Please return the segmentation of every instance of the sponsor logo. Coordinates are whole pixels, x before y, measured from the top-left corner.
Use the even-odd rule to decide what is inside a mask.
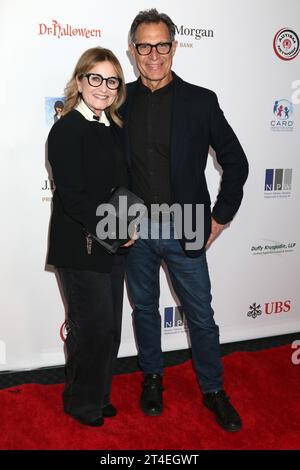
[[[272,314],[278,314],[290,312],[291,308],[291,300],[287,300],[283,301],[280,301],[265,303],[265,314],[269,315]]]
[[[62,97],[45,97],[45,122],[47,127],[50,127],[61,118],[61,114],[64,108],[64,98]]]
[[[291,196],[292,184],[292,168],[286,169],[266,169],[265,173],[264,194],[264,198],[279,198],[277,197],[283,198]]]
[[[43,192],[45,190],[51,190],[51,191],[55,189],[54,180],[52,179],[48,179],[44,180],[42,188]]]
[[[69,328],[67,320],[65,320],[65,322],[61,325],[60,332],[60,337],[63,342],[67,341],[66,340],[67,335],[69,331]]]
[[[288,28],[283,28],[277,32],[274,37],[273,42],[273,48],[277,56],[281,59],[285,61],[293,60],[298,55],[299,51],[299,38],[297,34],[292,30]]]
[[[253,255],[257,255],[276,254],[290,253],[295,251],[296,243],[297,242],[293,242],[283,243],[274,241],[270,241],[267,243],[263,243],[251,246],[251,251]]]
[[[247,315],[248,317],[252,317],[254,319],[258,317],[258,316],[262,314],[261,306],[259,303],[258,305],[254,302],[253,304],[249,306],[249,311],[248,309]]]
[[[47,179],[45,179],[42,184],[42,192],[43,190],[42,202],[51,202],[52,200],[52,196],[50,196],[46,195],[48,191],[54,192],[55,188],[54,180],[49,178]]]
[[[291,311],[291,300],[286,300],[284,301],[280,301],[268,302],[266,303],[262,306],[260,303],[258,304],[255,302],[250,305],[247,314],[248,317],[255,319],[264,314],[266,315],[277,314],[282,314],[287,313]]]
[[[164,334],[172,334],[181,333],[187,331],[187,325],[185,317],[181,306],[174,307],[166,307],[164,310]]]
[[[79,37],[88,39],[91,38],[96,37],[98,38],[102,36],[100,29],[94,29],[83,27],[73,26],[68,24],[62,25],[56,20],[52,20],[52,24],[48,25],[44,23],[38,23],[38,36],[50,36],[55,37],[59,39],[63,37]]]
[[[271,130],[276,131],[287,131],[291,132],[294,128],[294,122],[291,118],[294,110],[292,102],[288,100],[284,99],[279,99],[274,101],[273,106],[273,118],[270,123]]]
[[[180,47],[189,48],[193,48],[194,42],[187,42],[191,39],[198,41],[204,38],[213,38],[214,36],[214,31],[210,29],[197,28],[191,27],[187,27],[183,25],[179,26],[175,25],[176,34],[182,37],[182,42],[180,39],[178,42],[178,46]]]

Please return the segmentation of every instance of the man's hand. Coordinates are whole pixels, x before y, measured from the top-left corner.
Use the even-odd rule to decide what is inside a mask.
[[[216,222],[214,218],[212,216],[211,221],[211,232],[206,245],[205,248],[208,249],[208,248],[211,244],[217,237],[221,232],[224,229],[225,225],[220,224]]]

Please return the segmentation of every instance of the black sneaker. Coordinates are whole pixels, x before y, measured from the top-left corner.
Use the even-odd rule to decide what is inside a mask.
[[[142,384],[142,392],[140,402],[140,406],[142,410],[146,415],[151,416],[157,416],[161,414],[163,410],[163,402],[162,393],[163,389],[162,384],[162,376],[155,374],[146,374],[144,380]]]
[[[231,432],[235,432],[240,430],[242,426],[242,422],[239,415],[230,402],[228,397],[224,390],[221,390],[216,392],[210,393],[205,393],[203,401],[204,405],[211,411],[213,412],[216,418],[217,423],[225,430]]]

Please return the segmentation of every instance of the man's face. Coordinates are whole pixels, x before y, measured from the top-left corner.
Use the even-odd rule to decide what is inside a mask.
[[[153,90],[160,88],[169,83],[172,79],[171,67],[172,67],[173,56],[176,50],[177,42],[173,40],[171,49],[168,54],[159,54],[154,47],[149,55],[139,55],[133,44],[130,45],[130,50],[136,61],[137,66],[141,76],[142,82],[147,86]],[[143,23],[138,26],[135,37],[136,44],[148,44],[155,45],[159,43],[163,43],[170,42],[169,30],[165,23],[162,22],[158,23]]]

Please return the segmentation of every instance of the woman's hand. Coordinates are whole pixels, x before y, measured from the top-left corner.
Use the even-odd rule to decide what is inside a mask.
[[[136,225],[134,231],[134,232],[132,236],[131,235],[131,239],[127,242],[125,243],[127,244],[122,245],[121,248],[127,248],[133,245],[138,238],[136,227]]]
[[[125,244],[120,246],[122,247],[120,248],[126,248],[132,246],[135,242],[136,241],[132,239],[130,240]]]

